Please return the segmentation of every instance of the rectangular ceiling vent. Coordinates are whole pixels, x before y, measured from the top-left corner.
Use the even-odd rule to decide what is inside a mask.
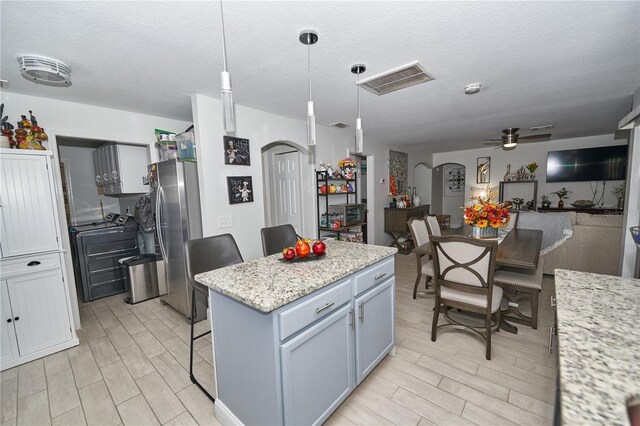
[[[329,125],[329,126],[339,128],[345,128],[350,127],[350,126],[344,123],[340,122],[336,122]]]
[[[394,91],[424,83],[435,79],[435,76],[429,72],[426,68],[417,61],[403,66],[361,81],[360,86],[369,91],[377,95],[383,95]]]

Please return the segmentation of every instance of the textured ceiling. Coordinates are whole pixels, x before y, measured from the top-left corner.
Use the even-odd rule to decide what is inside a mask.
[[[313,27],[319,34],[319,43],[312,47],[312,84],[318,124],[341,121],[353,126],[355,115],[355,88],[350,66],[361,61],[368,66],[363,78],[418,60],[434,74],[437,80],[379,97],[362,91],[362,114],[366,135],[393,144],[424,148],[434,152],[480,147],[482,138],[499,137],[501,128],[554,124],[553,139],[612,133],[618,120],[631,110],[631,94],[640,84],[640,2],[532,2],[262,1],[224,1],[229,63],[236,103],[304,120],[307,93],[306,48],[297,41],[300,30]],[[219,5],[217,1],[126,2],[84,1],[22,2],[1,1],[1,76],[9,81],[9,91],[129,110],[191,121],[190,95],[198,92],[219,98],[219,73],[222,67]],[[28,52],[60,59],[72,67],[72,87],[58,88],[34,84],[21,78],[15,57]],[[463,85],[480,81],[484,89],[473,97],[463,93]]]

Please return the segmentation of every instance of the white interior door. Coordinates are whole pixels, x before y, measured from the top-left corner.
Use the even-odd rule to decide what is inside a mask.
[[[291,224],[299,235],[302,229],[301,207],[300,168],[300,156],[298,151],[283,153],[275,154],[276,196],[276,216],[278,225],[287,224]]]

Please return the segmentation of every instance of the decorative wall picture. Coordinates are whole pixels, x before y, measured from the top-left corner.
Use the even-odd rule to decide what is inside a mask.
[[[477,176],[476,179],[476,183],[490,183],[490,179],[491,157],[477,157],[477,168],[476,172]]]
[[[444,197],[457,197],[464,196],[465,186],[465,167],[458,165],[452,165],[444,170]]]
[[[227,179],[229,202],[231,204],[254,202],[253,193],[252,178],[249,176],[231,176],[233,177],[227,177]]]
[[[225,164],[230,165],[250,165],[250,144],[249,139],[240,138],[228,136],[224,136],[224,152]]]
[[[404,194],[407,192],[408,178],[408,154],[403,152],[389,150],[389,176],[394,176],[397,192],[399,194]]]

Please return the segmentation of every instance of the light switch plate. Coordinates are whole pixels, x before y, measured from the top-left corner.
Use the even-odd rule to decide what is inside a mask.
[[[219,229],[224,228],[228,228],[232,227],[232,217],[230,216],[221,216],[219,217],[218,218],[218,227]]]

